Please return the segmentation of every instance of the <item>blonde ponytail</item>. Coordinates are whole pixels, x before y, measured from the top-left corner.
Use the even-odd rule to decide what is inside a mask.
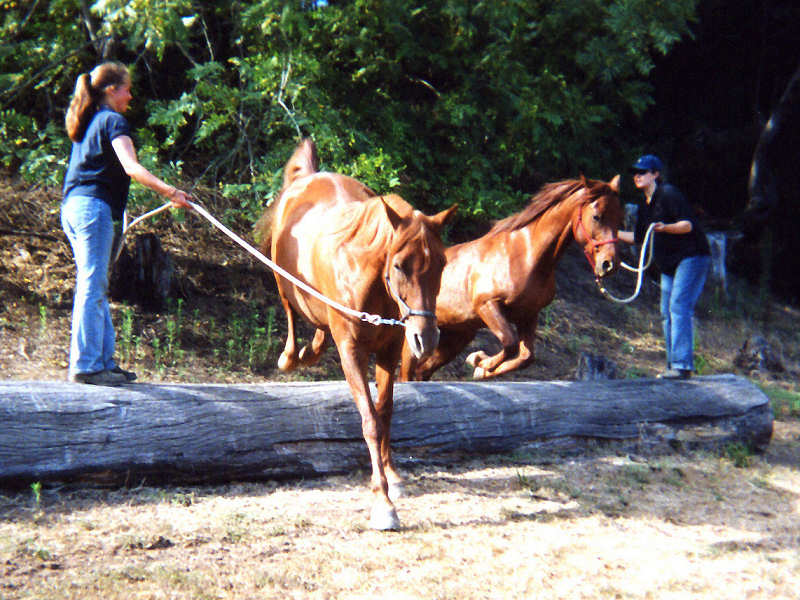
[[[117,62],[107,62],[95,67],[90,74],[84,73],[78,77],[73,95],[65,119],[66,128],[69,138],[75,142],[81,141],[87,126],[97,107],[98,103],[104,96],[107,87],[121,85],[130,80],[130,76],[126,66]]]

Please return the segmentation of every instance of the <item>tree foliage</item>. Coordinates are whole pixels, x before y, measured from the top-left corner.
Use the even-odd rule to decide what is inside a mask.
[[[280,187],[280,172],[300,134],[316,139],[325,168],[351,174],[380,191],[396,190],[422,209],[437,209],[458,200],[464,214],[487,218],[506,214],[545,180],[579,175],[609,178],[628,151],[627,135],[652,100],[648,78],[655,55],[666,53],[689,29],[697,0],[345,0],[319,2],[272,0],[202,3],[189,0],[32,0],[26,3],[3,0],[4,16],[0,28],[0,131],[4,140],[0,160],[30,178],[55,184],[61,181],[68,151],[63,118],[76,77],[106,58],[129,63],[134,73],[134,105],[130,113],[140,157],[152,168],[234,199],[253,216]]]

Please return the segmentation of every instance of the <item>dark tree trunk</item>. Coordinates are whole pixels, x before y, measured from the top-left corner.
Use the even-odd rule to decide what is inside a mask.
[[[785,90],[762,132],[756,147],[751,167],[749,186],[749,202],[743,225],[746,233],[757,232],[766,222],[780,202],[780,189],[782,176],[790,175],[794,181],[797,177],[796,170],[798,163],[800,138],[797,134],[800,129],[800,63],[796,69]]]

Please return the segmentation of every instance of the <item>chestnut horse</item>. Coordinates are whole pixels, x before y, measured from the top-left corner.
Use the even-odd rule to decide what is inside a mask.
[[[400,376],[400,380],[427,380],[439,368],[451,360],[471,342],[480,328],[487,327],[500,341],[502,349],[492,357],[481,351],[472,352],[466,360],[474,369],[474,379],[487,379],[524,367],[533,361],[533,347],[539,312],[552,301],[555,295],[555,267],[570,240],[574,239],[582,245],[596,278],[604,277],[617,267],[616,237],[623,215],[619,199],[619,174],[609,182],[578,179],[547,184],[522,211],[499,222],[485,235],[475,240],[446,248],[446,264],[436,305],[436,312],[440,330],[440,340],[436,351],[426,359],[420,359],[404,349]]]
[[[395,320],[395,326],[374,325],[330,305],[276,274],[277,286],[288,321],[287,341],[277,366],[285,371],[317,362],[331,336],[338,350],[342,368],[358,409],[372,465],[371,487],[375,497],[369,525],[377,530],[398,529],[399,521],[392,501],[402,492],[401,480],[393,465],[390,447],[390,427],[393,408],[393,383],[404,340],[415,359],[424,360],[435,348],[439,337],[434,309],[445,259],[439,232],[456,207],[430,217],[415,210],[398,195],[378,196],[358,181],[344,175],[317,171],[316,151],[312,140],[303,140],[284,168],[283,189],[273,208],[259,223],[262,253],[269,246],[273,262],[332,301],[351,309]],[[311,342],[299,350],[296,344],[295,318],[299,314],[317,329]],[[375,355],[377,400],[373,402],[368,385],[367,372],[370,355]],[[265,231],[271,220],[271,232]]]

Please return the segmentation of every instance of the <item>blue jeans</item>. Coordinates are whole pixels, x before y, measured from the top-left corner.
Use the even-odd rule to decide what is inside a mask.
[[[663,329],[665,341],[667,366],[674,369],[694,371],[693,350],[693,318],[694,308],[701,294],[710,266],[710,256],[693,256],[682,259],[672,276],[661,274],[661,301],[660,308],[663,321]]]
[[[112,357],[115,350],[115,337],[107,295],[108,285],[108,272],[114,233],[110,206],[100,199],[86,196],[70,196],[63,203],[61,209],[62,227],[68,238],[72,248],[77,270],[72,319],[69,369],[70,375],[95,372],[114,368],[116,364]]]

